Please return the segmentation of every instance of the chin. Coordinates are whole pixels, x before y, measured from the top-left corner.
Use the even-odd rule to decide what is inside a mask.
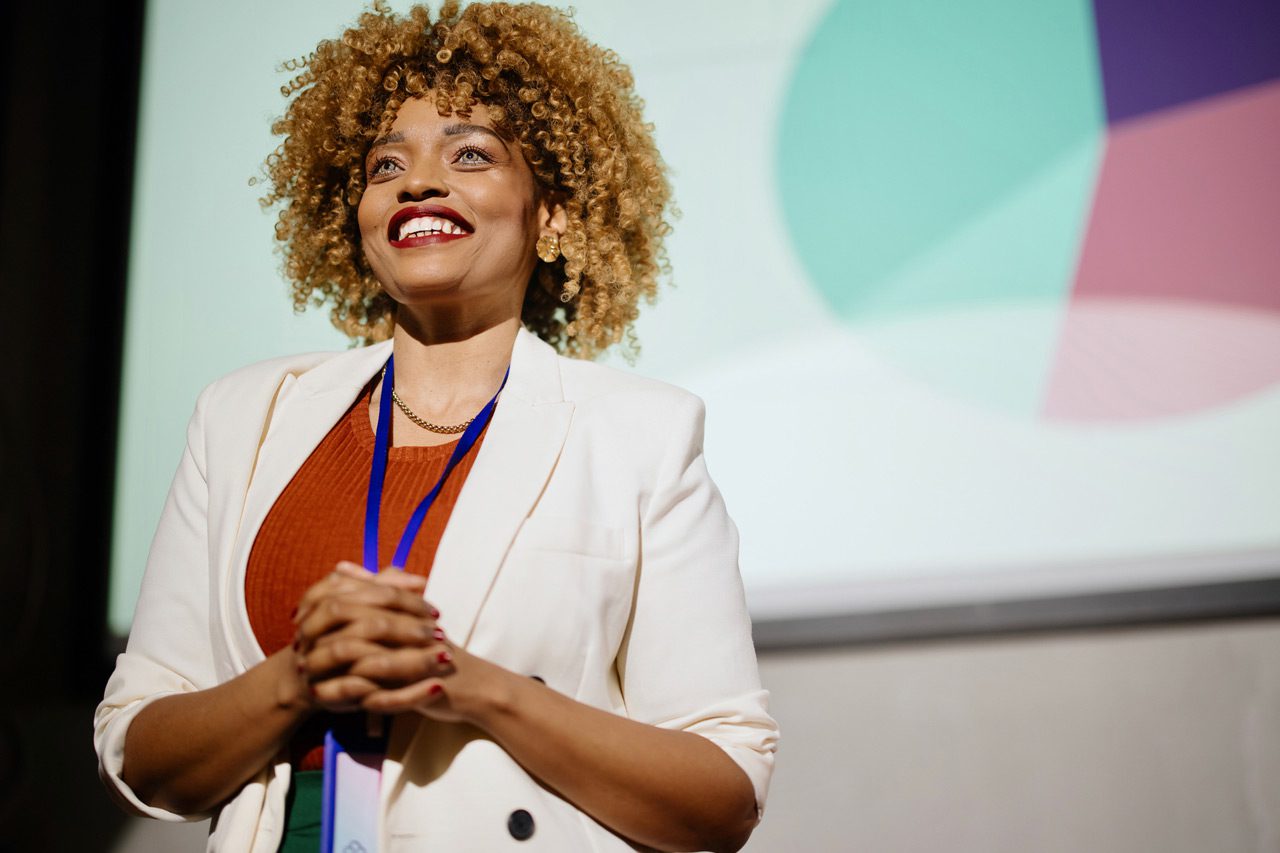
[[[411,282],[399,282],[389,287],[384,284],[384,288],[398,304],[409,306],[438,304],[448,302],[464,301],[468,294],[460,281],[454,279],[446,280],[419,280]]]

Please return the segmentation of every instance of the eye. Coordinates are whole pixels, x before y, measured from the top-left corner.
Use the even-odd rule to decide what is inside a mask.
[[[481,148],[471,145],[466,145],[458,149],[454,157],[454,162],[461,165],[468,166],[473,166],[486,165],[495,162],[493,157]]]
[[[368,179],[370,180],[391,175],[399,166],[398,162],[389,157],[379,157],[372,162],[368,169]]]

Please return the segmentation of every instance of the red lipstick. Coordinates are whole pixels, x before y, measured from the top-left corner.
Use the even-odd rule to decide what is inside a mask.
[[[446,206],[433,204],[422,204],[399,209],[392,217],[388,225],[387,234],[390,245],[396,248],[410,248],[447,242],[469,236],[475,230],[470,222],[456,211]],[[407,221],[422,217],[430,217],[445,220],[457,226],[461,233],[452,233],[445,231],[431,231],[400,239],[401,226]]]

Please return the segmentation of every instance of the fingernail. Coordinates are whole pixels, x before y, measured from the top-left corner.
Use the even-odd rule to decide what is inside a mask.
[[[289,615],[290,621],[296,618],[298,612],[298,608],[294,607]]]
[[[433,619],[438,619],[440,615],[440,611],[433,606],[429,606],[429,610],[430,614]]]
[[[292,644],[292,648],[295,653],[300,650],[300,639],[295,639]]]
[[[298,663],[296,666],[296,671],[298,675],[302,675],[305,673],[305,669],[302,663]]]
[[[445,640],[446,636],[443,630],[437,627],[432,633],[432,635],[436,640],[443,641]]]
[[[432,684],[428,691],[428,696],[434,697],[442,692],[442,687],[438,684]]]
[[[437,655],[437,662],[441,664],[445,664],[452,661],[452,656],[448,650],[442,651]]]

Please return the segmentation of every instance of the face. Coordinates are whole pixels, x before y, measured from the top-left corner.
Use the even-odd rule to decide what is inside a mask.
[[[537,199],[534,178],[516,142],[504,140],[494,130],[485,106],[476,106],[469,118],[439,115],[430,92],[426,97],[405,102],[388,134],[374,142],[366,157],[366,189],[357,208],[362,248],[378,280],[397,303],[410,308],[457,307],[520,311],[527,283],[537,261],[534,246],[541,233],[562,233],[562,218]]]

